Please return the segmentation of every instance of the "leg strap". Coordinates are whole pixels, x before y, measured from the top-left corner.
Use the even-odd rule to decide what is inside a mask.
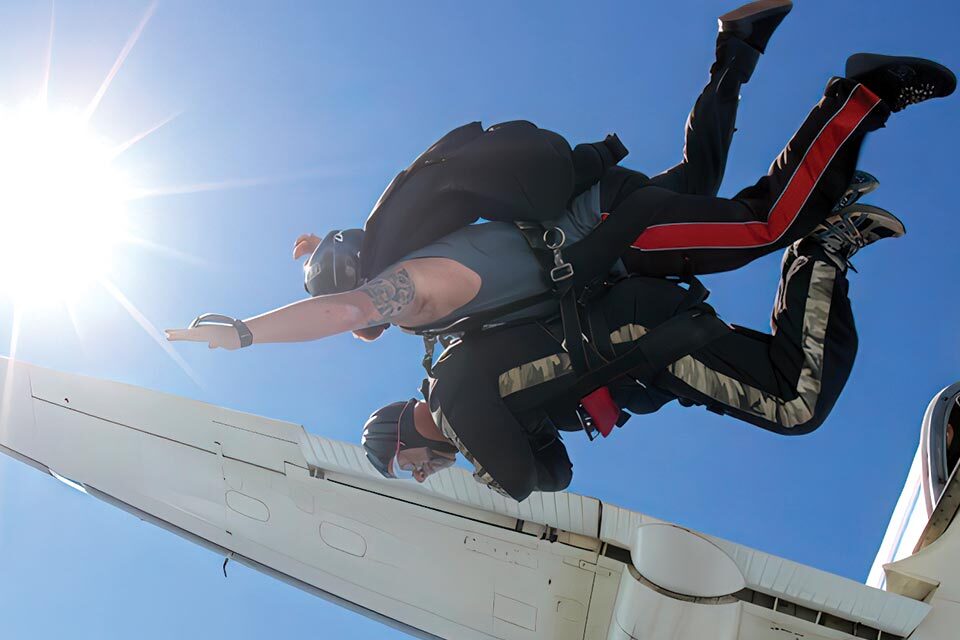
[[[571,391],[571,395],[583,397],[618,378],[628,374],[643,384],[649,384],[657,374],[677,360],[698,350],[710,342],[728,333],[730,329],[709,310],[700,306],[681,312],[653,329],[634,343],[633,348],[612,361],[590,371],[581,377]]]

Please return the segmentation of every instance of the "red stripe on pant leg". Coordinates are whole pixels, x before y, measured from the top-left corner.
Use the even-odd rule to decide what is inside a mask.
[[[640,235],[632,246],[642,250],[665,250],[691,248],[747,248],[769,244],[781,237],[794,221],[831,160],[842,145],[881,99],[862,85],[858,85],[845,105],[820,132],[790,179],[783,193],[769,214],[766,222],[754,221],[742,223],[682,223],[653,226]]]

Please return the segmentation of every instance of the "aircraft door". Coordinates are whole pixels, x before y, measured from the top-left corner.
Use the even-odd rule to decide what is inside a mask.
[[[955,429],[960,429],[960,381],[945,388],[932,399],[924,416],[921,437],[923,449],[923,492],[927,513],[932,514],[943,493],[960,457],[960,433],[955,433]]]

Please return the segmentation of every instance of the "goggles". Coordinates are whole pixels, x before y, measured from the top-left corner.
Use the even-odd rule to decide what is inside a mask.
[[[446,468],[453,466],[455,462],[455,457],[448,457],[440,454],[426,446],[401,450],[403,444],[400,437],[400,430],[399,425],[403,424],[404,414],[414,406],[411,402],[407,404],[401,413],[398,423],[396,447],[392,458],[388,466],[388,471],[392,477],[400,479],[415,479],[415,474],[419,472],[425,476],[431,475]],[[403,461],[399,458],[403,452]]]
[[[400,479],[414,479],[417,472],[421,473],[425,476],[429,476],[455,464],[455,459],[440,455],[430,449],[424,448],[428,456],[427,460],[414,462],[406,459],[402,464],[397,455],[391,460],[390,469],[394,477]]]

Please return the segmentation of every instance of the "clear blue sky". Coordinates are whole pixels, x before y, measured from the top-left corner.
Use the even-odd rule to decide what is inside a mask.
[[[360,225],[388,180],[440,134],[463,122],[527,118],[581,142],[616,130],[632,151],[626,164],[649,173],[668,167],[680,157],[683,122],[711,63],[716,15],[736,5],[731,2],[490,2],[472,7],[452,2],[162,2],[94,117],[96,128],[118,142],[178,111],[179,117],[126,154],[123,166],[153,187],[263,178],[276,179],[259,186],[146,199],[131,204],[131,222],[141,236],[195,258],[189,262],[145,247],[123,247],[111,278],[155,326],[181,326],[202,311],[250,316],[303,296],[299,266],[290,259],[292,240],[301,232]],[[861,351],[849,385],[828,422],[813,435],[789,440],[701,410],[669,406],[655,416],[635,418],[606,442],[568,437],[576,476],[570,489],[860,580],[866,575],[914,452],[921,414],[932,393],[958,378],[957,213],[956,194],[957,96],[900,113],[866,143],[861,164],[884,184],[869,200],[902,216],[910,230],[905,239],[881,243],[858,256],[850,287],[861,336]],[[5,458],[0,460],[0,636],[7,638],[252,638],[289,636],[392,638],[401,635],[235,564],[225,581],[219,558]],[[263,346],[240,352],[211,352],[197,344],[176,346],[204,384],[194,384],[106,292],[95,287],[76,308],[79,339],[63,309],[33,312],[25,318],[18,356],[43,366],[136,384],[306,425],[313,432],[355,442],[364,417],[384,403],[412,396],[419,383],[420,340],[394,331],[372,346],[344,337],[303,345]],[[953,2],[799,0],[743,94],[739,125],[722,194],[731,194],[763,173],[849,53],[863,50],[928,56],[960,69],[956,29],[960,12]],[[51,105],[86,105],[148,5],[142,1],[58,2],[50,86]],[[46,2],[7,0],[0,5],[0,105],[15,104],[38,91],[50,16]],[[713,302],[727,320],[765,330],[777,279],[777,256],[734,273],[709,278]],[[12,306],[0,297],[0,354],[8,354]]]

